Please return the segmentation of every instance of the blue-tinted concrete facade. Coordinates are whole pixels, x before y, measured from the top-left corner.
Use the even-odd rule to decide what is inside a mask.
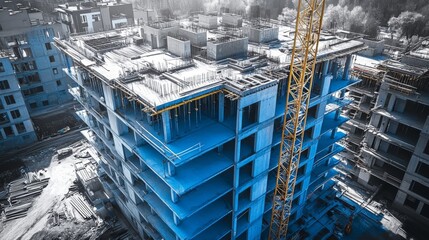
[[[262,68],[259,74],[243,72],[239,81],[226,77],[227,69],[236,63],[234,70],[250,66],[229,60],[228,66],[204,63],[194,59],[194,65],[162,73],[163,79],[158,81],[156,76],[147,74],[150,69],[156,69],[157,64],[147,65],[148,69],[137,69],[138,75],[115,75],[112,55],[99,52],[104,57],[102,61],[91,58],[94,54],[82,50],[94,42],[95,34],[81,42],[57,41],[65,53],[73,58],[73,66],[65,70],[79,86],[69,90],[82,105],[82,109],[76,113],[92,128],[85,135],[102,157],[101,174],[106,189],[114,196],[118,205],[143,238],[166,239],[257,239],[264,238],[270,221],[272,196],[274,190],[283,118],[288,75],[286,69],[266,71]],[[317,198],[330,185],[330,179],[337,173],[332,169],[338,162],[334,156],[344,148],[337,143],[346,135],[337,128],[349,119],[340,115],[342,107],[351,102],[343,97],[345,88],[358,82],[350,77],[349,71],[352,60],[351,54],[363,49],[363,44],[355,41],[336,44],[334,48],[320,54],[321,60],[317,66],[309,112],[306,135],[295,192],[294,208],[290,230],[291,234],[299,233],[305,226],[297,221],[305,216],[307,203]],[[123,66],[138,65],[137,61],[149,61],[157,58],[167,58],[168,54],[158,51],[147,54],[151,50],[145,46],[116,48],[115,53],[141,51],[136,58],[124,54],[120,61]],[[209,84],[197,85],[204,80],[189,77],[198,69],[206,71],[208,80],[210,65],[225,75],[220,74]],[[164,85],[159,95],[153,94],[156,88],[171,80],[175,85]],[[190,89],[186,77],[191,78],[194,85]],[[177,93],[176,85],[183,85]],[[148,84],[149,80],[157,84]],[[73,44],[80,44],[80,49]]]
[[[53,37],[64,37],[59,23],[50,24],[44,23],[41,17],[42,13],[37,10],[32,9],[12,12],[4,10],[0,12],[1,19],[5,22],[11,22],[7,26],[3,27],[3,31],[0,31],[0,50],[4,52],[10,59],[28,109],[31,115],[37,114],[37,112],[46,108],[72,101],[71,95],[66,91],[68,83],[66,74],[61,69],[66,66],[66,61],[65,57],[53,44]]]
[[[8,57],[0,57],[0,152],[23,146],[31,143],[37,140],[37,138],[23,97],[10,61]]]
[[[3,38],[5,42],[11,39],[17,39],[18,42],[7,44],[14,54],[12,62],[14,70],[28,109],[32,115],[43,109],[57,105],[63,104],[72,100],[72,96],[67,91],[68,79],[66,75],[62,70],[66,65],[66,61],[65,57],[53,44],[53,39],[58,32],[59,25],[52,26],[48,25],[41,25],[22,29],[19,34],[4,36]]]

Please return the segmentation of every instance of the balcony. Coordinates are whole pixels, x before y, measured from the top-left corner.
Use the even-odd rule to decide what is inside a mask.
[[[380,179],[381,179],[390,184],[398,188],[399,188],[402,181],[402,180],[386,172],[383,168],[373,167],[367,171],[371,174],[375,176]]]
[[[157,202],[161,201],[173,212],[181,219],[185,219],[207,206],[207,205],[223,196],[232,189],[232,174],[226,173],[216,177],[208,181],[196,188],[179,197],[179,201],[175,203],[171,200],[171,189],[158,177],[150,170],[146,170],[140,174],[140,178],[151,188],[153,192],[148,193],[144,198],[151,206]]]
[[[140,135],[155,149],[176,166],[179,166],[188,162],[194,158],[200,156],[216,147],[221,145],[235,138],[234,131],[223,124],[203,115],[201,120],[198,126],[191,129],[186,133],[185,137],[181,137],[174,139],[169,143],[165,143],[163,134],[145,120],[140,114],[136,114],[132,109],[117,109],[115,112],[136,130],[136,132]]]
[[[407,126],[412,126],[418,130],[422,130],[426,120],[427,119],[420,116],[413,115],[404,113],[394,112],[389,112],[382,108],[378,108],[380,109],[376,109],[373,113],[375,114],[379,114],[393,120],[403,124]]]
[[[377,150],[370,148],[362,148],[362,151],[375,157],[380,160],[404,171],[406,171],[408,165],[408,161],[403,159],[402,159],[396,155],[395,155]]]
[[[152,208],[159,216],[170,229],[173,230],[180,239],[190,239],[201,233],[217,222],[226,216],[232,211],[232,207],[227,202],[222,199],[218,199],[209,205],[185,220],[181,221],[179,225],[175,225],[172,212],[161,202],[153,202],[151,206]]]

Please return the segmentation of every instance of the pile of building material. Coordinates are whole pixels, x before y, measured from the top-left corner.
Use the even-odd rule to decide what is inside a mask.
[[[6,219],[5,220],[6,222],[9,221],[23,217],[25,217],[27,214],[28,209],[32,206],[32,205],[31,201],[30,203],[27,203],[10,207],[5,208],[5,215]]]
[[[29,173],[24,177],[19,179],[12,182],[8,185],[8,206],[4,209],[6,220],[4,221],[8,221],[27,216],[26,215],[28,210],[32,205],[33,198],[41,194],[43,190],[48,184],[50,178],[39,178],[37,174],[33,173]]]
[[[92,210],[90,206],[87,202],[81,195],[77,194],[76,194],[70,197],[70,203],[75,211],[76,211],[85,219],[91,219],[92,217],[96,217],[96,215],[94,211]]]

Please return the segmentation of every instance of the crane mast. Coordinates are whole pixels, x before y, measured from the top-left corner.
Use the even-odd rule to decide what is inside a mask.
[[[282,131],[282,138],[277,172],[276,185],[273,198],[273,203],[269,234],[269,239],[286,239],[295,186],[304,136],[305,128],[313,78],[324,11],[325,0],[300,0],[298,4],[295,32],[291,61],[286,100],[285,113]]]

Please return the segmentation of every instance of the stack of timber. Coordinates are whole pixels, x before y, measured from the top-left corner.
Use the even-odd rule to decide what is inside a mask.
[[[27,214],[28,209],[32,206],[32,205],[31,201],[30,203],[20,204],[22,205],[17,205],[10,207],[5,208],[5,215],[6,217],[5,222],[20,218],[25,217]]]
[[[30,182],[27,177],[23,177],[10,183],[8,186],[8,206],[6,206],[4,210],[5,214],[5,221],[8,221],[24,217],[27,215],[27,211],[32,205],[33,198],[41,194],[43,190],[48,184],[50,178],[37,179]]]
[[[92,210],[90,206],[87,202],[81,195],[76,194],[71,197],[70,198],[70,203],[74,209],[75,210],[85,219],[91,219],[92,217],[96,217],[96,215],[94,211]]]
[[[12,205],[14,204],[31,201],[33,197],[40,195],[42,192],[43,188],[44,188],[48,185],[49,179],[50,178],[44,178],[37,181],[37,180],[27,184],[27,180],[24,178],[22,178],[17,180],[10,183],[9,190],[9,201]]]

